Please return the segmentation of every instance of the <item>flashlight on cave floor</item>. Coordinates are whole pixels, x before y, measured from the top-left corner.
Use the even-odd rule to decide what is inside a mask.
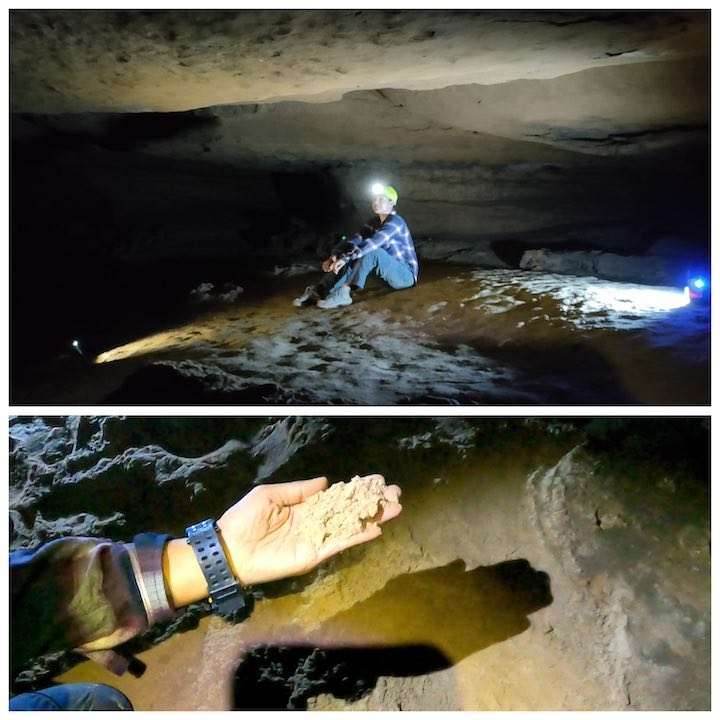
[[[709,295],[709,283],[705,277],[701,276],[688,277],[687,283],[684,289],[684,295],[688,301],[704,301],[708,299]]]
[[[85,355],[80,345],[80,341],[76,339],[72,341],[72,347],[78,354],[81,357],[87,362],[89,362],[88,358]]]

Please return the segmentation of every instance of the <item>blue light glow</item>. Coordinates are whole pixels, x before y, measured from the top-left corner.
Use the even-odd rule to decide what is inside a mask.
[[[699,289],[701,289],[705,286],[705,282],[702,278],[698,278],[693,281],[694,286]]]

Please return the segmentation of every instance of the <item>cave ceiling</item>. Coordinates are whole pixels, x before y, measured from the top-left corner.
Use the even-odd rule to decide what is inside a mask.
[[[340,156],[361,159],[397,146],[401,160],[471,159],[483,163],[563,160],[565,151],[595,154],[641,151],[694,139],[708,130],[709,11],[690,11],[266,10],[206,11],[89,10],[13,10],[10,19],[10,108],[16,115],[16,133],[29,132],[20,118],[27,115],[53,116],[54,122],[77,128],[83,114],[86,132],[103,134],[110,114],[193,113],[197,116],[184,150],[164,142],[163,152],[188,153],[218,152],[228,156],[275,154],[289,160],[309,156],[331,161]],[[469,143],[472,134],[484,141]]]
[[[27,186],[73,172],[70,188],[80,177],[109,200],[125,222],[134,222],[150,200],[164,209],[168,188],[197,204],[202,193],[212,206],[241,205],[252,215],[261,206],[275,215],[287,211],[286,196],[311,201],[312,188],[332,188],[339,212],[364,215],[369,180],[383,178],[397,187],[417,235],[505,236],[541,232],[558,242],[577,238],[627,250],[668,234],[682,243],[707,244],[709,141],[709,10],[350,10],[13,10],[10,14],[10,104],[15,157],[36,163],[25,170]],[[292,192],[277,193],[278,174],[295,176]],[[322,176],[320,184],[304,186],[312,175]],[[239,172],[255,173],[241,184]]]

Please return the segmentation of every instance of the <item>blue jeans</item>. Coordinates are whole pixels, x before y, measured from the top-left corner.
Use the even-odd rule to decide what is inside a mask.
[[[412,287],[415,283],[415,278],[409,267],[394,257],[384,249],[380,248],[356,260],[351,260],[340,272],[336,277],[333,273],[327,273],[329,277],[323,278],[320,284],[325,290],[334,290],[346,285],[363,289],[368,276],[372,271],[394,289],[402,289]]]
[[[44,690],[24,693],[10,699],[9,711],[52,711],[59,710],[92,711],[96,710],[117,711],[132,711],[133,707],[128,698],[121,692],[107,685],[92,683],[71,683],[73,684],[56,685]]]

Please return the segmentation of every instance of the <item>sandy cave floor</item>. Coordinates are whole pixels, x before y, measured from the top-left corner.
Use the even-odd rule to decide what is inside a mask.
[[[403,498],[404,512],[375,543],[346,552],[288,594],[259,600],[249,620],[230,626],[215,618],[204,618],[196,629],[178,634],[138,656],[148,665],[143,678],[115,677],[86,661],[58,679],[105,681],[126,692],[138,710],[214,710],[251,708],[278,701],[278,695],[262,697],[262,674],[274,673],[271,661],[235,681],[231,669],[241,664],[249,648],[258,645],[270,660],[293,646],[323,648],[330,661],[344,662],[354,648],[367,684],[361,698],[348,701],[341,691],[309,693],[309,710],[654,710],[709,708],[709,582],[708,529],[702,497],[687,495],[674,479],[600,474],[578,449],[568,454],[556,444],[518,444],[497,452],[470,450],[462,462],[452,463],[439,477],[421,476]],[[656,512],[670,501],[680,505],[676,513]]]
[[[319,274],[269,277],[261,295],[246,291],[230,302],[197,303],[190,295],[180,302],[186,305],[185,319],[169,328],[160,316],[155,321],[159,330],[100,352],[93,364],[66,355],[32,371],[13,390],[13,403],[148,404],[340,404],[347,405],[438,404],[706,404],[709,400],[709,305],[682,306],[681,290],[515,270],[485,270],[425,263],[418,287],[394,293],[372,280],[351,306],[328,311],[314,307],[294,308],[290,302]]]

